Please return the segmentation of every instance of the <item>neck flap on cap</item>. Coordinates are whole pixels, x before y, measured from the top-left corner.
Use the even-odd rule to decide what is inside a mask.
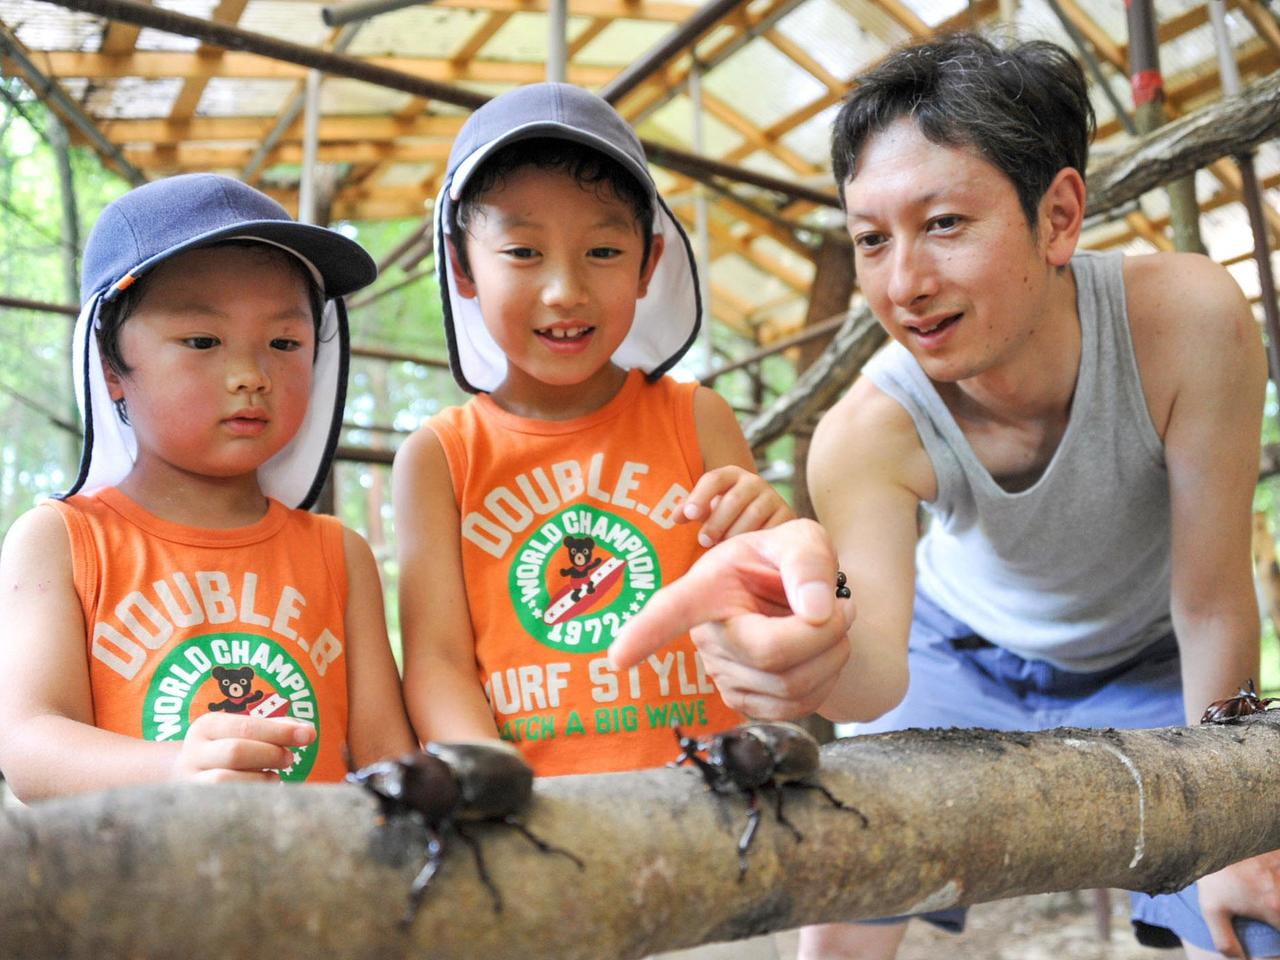
[[[570,84],[537,84],[504,93],[475,111],[459,133],[433,213],[438,277],[451,367],[456,382],[468,392],[491,392],[505,380],[507,358],[485,326],[478,300],[461,296],[454,282],[452,255],[447,237],[460,244],[465,238],[451,236],[453,213],[466,182],[496,149],[519,140],[536,138],[563,139],[582,143],[612,158],[635,175],[652,198],[654,234],[663,236],[665,249],[651,279],[646,296],[638,300],[631,330],[611,359],[624,370],[641,369],[652,380],[669,371],[692,345],[700,327],[702,310],[696,262],[688,236],[656,190],[637,136],[605,100]]]
[[[290,507],[309,509],[314,503],[326,478],[339,437],[345,401],[350,351],[347,319],[343,302],[336,298],[325,305],[313,368],[312,386],[305,419],[290,442],[257,470],[263,493]],[[137,453],[137,441],[132,427],[120,418],[109,395],[96,334],[102,294],[94,294],[82,308],[74,328],[73,377],[77,402],[85,431],[78,476],[70,488],[59,496],[60,500],[77,493],[120,484],[132,469]]]

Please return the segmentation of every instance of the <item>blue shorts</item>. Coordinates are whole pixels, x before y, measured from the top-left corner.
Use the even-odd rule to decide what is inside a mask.
[[[857,725],[857,735],[913,728],[977,727],[998,730],[1040,730],[1063,726],[1087,728],[1146,728],[1183,725],[1184,717],[1177,642],[1172,633],[1158,639],[1130,660],[1101,671],[1086,673],[1067,672],[1043,661],[1029,660],[989,643],[924,596],[917,592],[910,637],[908,690],[901,704],[873,722]],[[1133,922],[1139,940],[1149,946],[1178,946],[1181,939],[1210,952],[1214,945],[1199,911],[1195,884],[1174,894],[1155,896],[1131,892]],[[1235,926],[1250,957],[1280,956],[1280,932],[1260,922],[1239,918]],[[966,909],[954,908],[920,915],[924,919],[954,933],[964,929]],[[870,922],[901,922],[901,917]]]

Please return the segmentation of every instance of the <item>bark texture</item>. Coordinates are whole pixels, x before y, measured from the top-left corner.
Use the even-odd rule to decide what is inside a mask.
[[[1273,73],[1240,93],[1188,114],[1141,138],[1116,157],[1091,164],[1087,177],[1088,189],[1087,213],[1091,215],[1103,212],[1135,198],[1147,191],[1193,171],[1225,156],[1248,153],[1262,143],[1280,134],[1280,73]]]
[[[818,922],[896,914],[1044,891],[1100,886],[1168,892],[1235,860],[1280,847],[1280,711],[1233,726],[1126,731],[1055,730],[1031,735],[982,731],[916,731],[839,741],[823,749],[822,783],[869,818],[869,826],[810,791],[787,790],[786,813],[805,837],[799,842],[776,821],[767,802],[745,877],[739,882],[735,847],[746,813],[741,798],[710,796],[690,769],[540,780],[526,820],[533,831],[583,858],[582,871],[566,858],[541,853],[513,831],[498,824],[472,827],[505,907],[497,913],[467,848],[455,838],[412,926],[401,929],[407,889],[422,860],[423,830],[407,820],[377,825],[373,800],[354,787],[154,787],[92,795],[3,812],[0,822],[0,956],[34,958],[181,957],[185,959],[300,956],[324,958],[626,958]]]

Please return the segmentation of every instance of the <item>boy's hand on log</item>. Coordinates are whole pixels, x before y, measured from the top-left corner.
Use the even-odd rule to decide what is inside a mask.
[[[1241,916],[1262,921],[1280,929],[1280,851],[1273,851],[1231,865],[1198,880],[1198,892],[1201,911],[1217,951],[1228,958],[1247,958],[1232,924],[1232,917]]]
[[[707,471],[701,477],[675,517],[678,522],[685,523],[705,518],[697,539],[704,548],[740,534],[776,526],[794,518],[792,510],[772,486],[758,475],[737,465],[727,465]]]
[[[270,718],[214,713],[208,713],[195,720],[189,728],[173,766],[172,779],[207,782],[258,781],[279,782],[279,772],[294,763],[292,748],[304,746],[315,740],[316,730],[311,724],[289,718]]]
[[[737,535],[710,550],[682,577],[658,591],[638,615],[630,620],[610,647],[609,658],[617,669],[628,668],[689,631],[707,669],[728,706],[758,719],[789,719],[813,712],[827,698],[850,654],[848,635],[855,613],[852,600],[835,598],[836,556],[826,532],[811,520],[795,520],[774,528]]]

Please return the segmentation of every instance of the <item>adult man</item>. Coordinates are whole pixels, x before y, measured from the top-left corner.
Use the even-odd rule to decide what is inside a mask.
[[[823,419],[812,441],[809,475],[813,503],[854,589],[858,615],[847,637],[836,636],[837,617],[768,621],[748,570],[772,568],[790,529],[802,529],[819,555],[825,545],[813,530],[783,527],[716,549],[698,564],[698,583],[677,583],[617,641],[614,660],[631,663],[654,646],[662,630],[713,618],[693,636],[725,697],[748,713],[777,718],[817,708],[832,719],[868,721],[866,732],[911,727],[1159,726],[1197,721],[1204,707],[1257,675],[1259,626],[1249,567],[1249,509],[1256,476],[1265,366],[1255,323],[1230,275],[1203,257],[1176,254],[1134,257],[1076,253],[1086,199],[1082,172],[1093,119],[1080,69],[1060,48],[1040,42],[1001,48],[975,36],[959,35],[899,51],[861,79],[834,124],[833,155],[863,294],[894,341]],[[1175,896],[1135,899],[1135,926],[1146,943],[1184,946],[1189,957],[1249,956],[1280,956],[1280,881],[1280,857],[1269,853],[1222,870]],[[887,924],[809,928],[802,937],[801,958],[892,958],[906,929],[901,918]],[[932,527],[917,544],[919,506],[932,514]],[[739,601],[710,589],[719,577],[733,583]],[[960,923],[962,911],[931,919]]]
[[[1197,721],[1208,702],[1231,694],[1258,670],[1258,619],[1249,566],[1249,512],[1256,475],[1265,367],[1256,325],[1231,276],[1205,258],[1177,253],[1138,257],[1076,253],[1086,197],[1082,174],[1093,119],[1080,69],[1059,47],[1035,42],[1003,48],[966,34],[899,51],[862,79],[836,119],[832,165],[842,192],[860,287],[893,342],[823,419],[813,439],[809,476],[815,509],[834,542],[859,604],[851,649],[909,643],[910,686],[902,704],[865,728],[869,732],[913,726],[980,726],[1023,730],[1063,725],[1144,727]],[[1143,942],[1168,946],[1172,930],[1192,957],[1240,954],[1232,914],[1279,922],[1280,857],[1267,855],[1207,877],[1195,888],[1173,897],[1135,897],[1135,925]],[[801,957],[893,957],[906,926],[811,927],[802,938]],[[1280,955],[1280,936],[1260,923],[1239,931],[1253,957]],[[836,719],[861,712],[839,685],[821,710]],[[917,509],[923,503],[933,522],[917,545]]]

